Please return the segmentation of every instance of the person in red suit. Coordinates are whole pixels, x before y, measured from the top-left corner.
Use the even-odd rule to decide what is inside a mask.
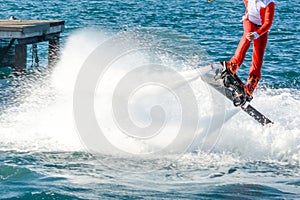
[[[258,83],[261,77],[261,70],[263,62],[264,54],[267,45],[268,33],[272,25],[274,17],[275,8],[275,4],[273,0],[244,0],[246,11],[243,17],[243,21],[244,33],[240,41],[235,53],[233,57],[228,61],[222,63],[231,74],[235,74],[243,62],[245,58],[246,53],[250,46],[251,42],[253,42],[253,49],[252,62],[250,67],[248,79],[247,84],[244,85],[244,89],[248,96],[252,98],[252,94],[257,86]]]

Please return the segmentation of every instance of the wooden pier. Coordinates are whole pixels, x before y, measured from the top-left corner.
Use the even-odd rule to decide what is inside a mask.
[[[60,38],[60,34],[64,29],[64,21],[60,20],[18,20],[14,19],[12,20],[0,20],[0,40],[8,40],[7,45],[1,47],[0,56],[0,69],[1,67],[1,61],[8,57],[8,53],[10,50],[14,54],[9,62],[15,73],[22,73],[26,72],[27,66],[26,67],[27,59],[27,45],[34,45],[41,42],[48,42],[48,66],[54,65],[58,57],[59,53]]]

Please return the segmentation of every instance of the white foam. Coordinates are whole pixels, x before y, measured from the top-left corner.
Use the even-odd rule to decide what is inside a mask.
[[[76,78],[83,63],[90,53],[102,42],[108,38],[107,34],[99,31],[82,30],[72,34],[68,39],[62,52],[61,60],[56,67],[51,80],[42,86],[33,84],[30,95],[23,99],[20,105],[8,109],[0,116],[1,144],[0,150],[41,151],[75,151],[84,149],[77,132],[73,117],[73,89]],[[257,90],[252,105],[273,120],[275,124],[270,127],[262,127],[243,112],[236,113],[236,109],[228,109],[223,124],[214,124],[210,111],[212,107],[208,87],[199,79],[195,79],[192,72],[181,72],[188,79],[193,79],[191,85],[196,95],[199,105],[200,133],[205,132],[207,124],[212,124],[215,132],[212,131],[208,134],[221,133],[216,137],[218,142],[212,151],[232,153],[244,158],[286,160],[300,162],[300,118],[298,112],[300,108],[299,91],[291,89],[275,89]],[[151,122],[149,116],[149,110],[161,97],[162,89],[149,88],[137,94],[131,102],[131,116],[140,126]],[[161,148],[169,142],[169,135],[165,134],[157,141],[146,142],[126,137],[112,136],[113,142],[123,148],[129,147],[128,151],[132,153],[151,152],[156,148]],[[168,105],[167,114],[175,114],[169,130],[176,130],[178,108]],[[193,150],[203,148],[203,135],[196,138],[192,146]],[[145,58],[139,57],[134,59],[130,58],[124,61],[123,65],[139,64]],[[140,102],[139,98],[151,96],[150,100],[135,104],[132,102]],[[110,93],[109,89],[103,93]]]
[[[264,159],[287,160],[299,162],[300,160],[300,119],[297,111],[300,109],[300,102],[297,98],[299,95],[299,91],[292,89],[271,89],[263,90],[261,89],[256,92],[252,105],[267,116],[274,121],[274,124],[270,126],[264,127],[258,124],[251,118],[241,111],[228,122],[223,128],[223,133],[217,148],[220,151],[228,151],[250,159]]]

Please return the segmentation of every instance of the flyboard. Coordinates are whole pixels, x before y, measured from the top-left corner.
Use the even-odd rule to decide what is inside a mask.
[[[224,74],[224,69],[222,63],[213,63],[201,69],[201,79],[207,83],[220,93],[226,97],[233,102],[234,106],[240,107],[244,111],[262,125],[273,124],[273,122],[252,106],[250,104],[251,98],[246,94],[244,90],[243,83],[237,75],[232,75],[229,73]]]

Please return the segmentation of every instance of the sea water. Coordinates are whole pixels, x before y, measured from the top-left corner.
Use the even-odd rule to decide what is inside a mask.
[[[20,19],[60,19],[65,20],[66,29],[61,36],[62,51],[60,60],[51,73],[37,73],[11,81],[1,86],[0,141],[0,199],[295,199],[300,198],[300,117],[298,112],[300,108],[299,39],[299,9],[297,1],[287,2],[277,1],[274,23],[270,33],[262,73],[262,80],[251,104],[275,122],[272,126],[263,127],[244,113],[225,103],[221,123],[215,123],[219,114],[214,108],[211,97],[213,92],[198,78],[199,74],[194,70],[203,61],[215,61],[229,59],[233,54],[242,34],[242,25],[240,21],[244,11],[243,1],[228,0],[202,1],[98,1],[17,1],[1,2],[0,18],[6,19],[13,15]],[[178,101],[172,94],[180,91],[181,83],[174,82],[171,88],[145,87],[143,91],[138,90],[128,104],[131,119],[138,125],[152,124],[151,107],[158,104],[165,109],[165,116],[171,124],[167,132],[156,140],[146,141],[133,136],[125,138],[116,134],[113,121],[105,121],[106,136],[118,150],[118,154],[106,148],[104,153],[92,154],[82,137],[92,133],[79,132],[74,115],[74,95],[75,85],[86,61],[95,49],[104,44],[112,44],[103,51],[113,53],[117,52],[119,48],[111,48],[116,43],[106,43],[117,34],[121,35],[125,41],[134,41],[127,46],[136,51],[123,57],[112,64],[113,68],[102,78],[105,89],[97,87],[95,94],[95,109],[106,111],[110,101],[108,97],[126,69],[159,61],[160,66],[174,66],[178,72],[187,79],[197,102],[199,124],[197,131],[208,134],[203,138],[197,135],[192,139],[188,138],[189,129],[185,128],[187,136],[178,141],[172,150],[156,153],[172,140],[180,122],[181,107],[177,105]],[[242,79],[246,80],[251,58],[251,49],[238,73]],[[145,78],[153,75],[156,71],[169,77],[165,70],[157,69],[140,75]],[[107,120],[105,112],[98,112],[95,117],[101,122]],[[45,65],[47,55],[39,51],[41,63]],[[142,48],[135,48],[135,42],[148,47],[146,51]],[[186,138],[190,140],[191,145],[186,149]],[[153,47],[158,47],[164,51],[152,51]],[[205,60],[203,55],[204,51],[210,58]],[[42,44],[41,49],[46,49],[46,44]],[[138,36],[133,30],[140,30]],[[78,97],[87,95],[84,91]]]

